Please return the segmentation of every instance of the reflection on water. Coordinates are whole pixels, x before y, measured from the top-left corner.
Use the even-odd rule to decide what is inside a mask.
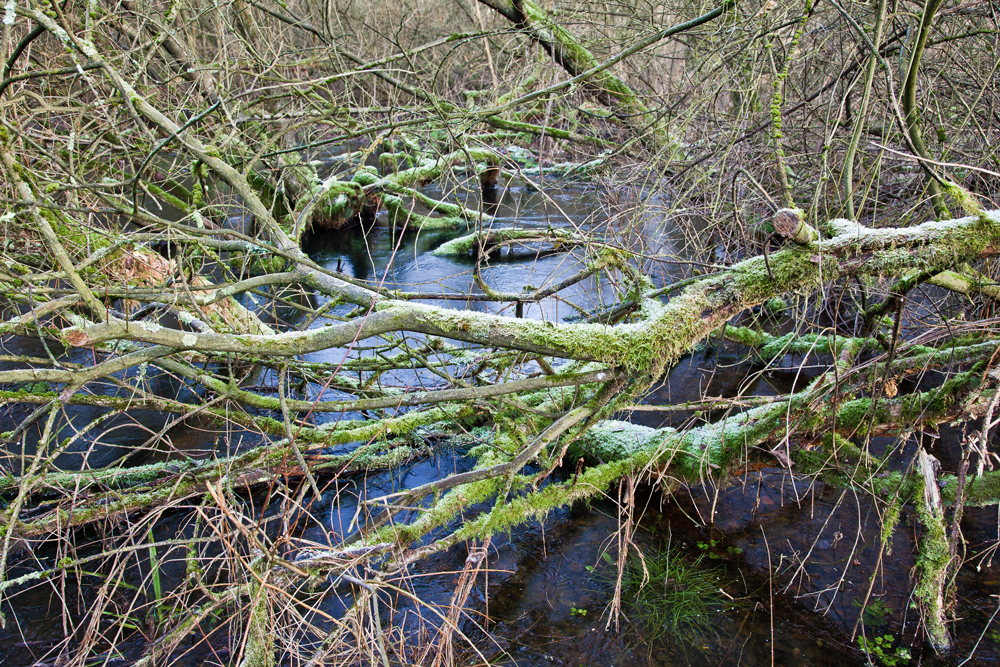
[[[305,238],[304,247],[315,260],[326,268],[339,271],[354,278],[369,280],[386,288],[436,295],[483,294],[472,279],[473,257],[438,257],[431,252],[447,241],[473,231],[475,227],[451,230],[401,231],[380,223],[335,231],[318,231]],[[545,229],[549,227],[589,229],[601,221],[603,215],[596,192],[582,187],[558,189],[546,193],[528,192],[522,187],[510,187],[495,192],[496,203],[485,207],[485,212],[496,210],[495,220],[483,220],[483,228],[517,225]],[[529,246],[492,254],[482,268],[483,279],[494,290],[520,292],[527,284],[542,288],[577,273],[588,258],[583,253],[570,255],[546,253],[535,247]],[[562,298],[583,308],[592,308],[614,297],[614,288],[591,277],[561,293]],[[559,321],[575,311],[554,297],[537,304],[527,304],[524,317]],[[433,305],[501,312],[513,316],[513,309],[507,306],[478,301],[427,299]],[[449,194],[429,185],[424,191],[431,197],[440,198]],[[471,197],[460,199],[468,207],[478,210],[479,201]]]

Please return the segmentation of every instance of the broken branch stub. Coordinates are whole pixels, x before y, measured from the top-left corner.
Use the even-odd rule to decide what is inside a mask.
[[[818,237],[816,230],[804,222],[802,210],[798,209],[791,209],[785,208],[776,212],[772,219],[773,226],[776,233],[800,245],[806,245],[815,241]]]

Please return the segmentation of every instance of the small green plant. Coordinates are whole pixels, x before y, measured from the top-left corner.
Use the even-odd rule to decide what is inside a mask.
[[[616,561],[611,557],[609,553],[605,551],[601,555],[603,560],[609,565],[614,566]],[[596,573],[597,569],[593,566],[585,566],[587,571],[592,574]]]
[[[886,625],[892,613],[892,609],[884,602],[873,597],[864,607],[863,616],[863,621],[867,627],[878,628]],[[862,603],[856,599],[852,601],[852,605],[856,607],[861,607]]]
[[[154,596],[153,605],[153,612],[158,622],[163,620],[163,613],[162,606],[164,602],[164,598],[160,572],[160,565],[156,549],[152,526],[148,529],[147,537],[149,541],[149,546],[148,548],[149,554],[152,584]]]
[[[587,614],[587,609],[583,608],[577,608],[571,606],[570,609],[572,617],[585,617]]]
[[[858,636],[858,644],[868,657],[869,664],[879,663],[885,667],[896,667],[908,664],[912,658],[910,651],[902,647],[895,647],[895,637],[891,633],[868,640],[865,636]]]
[[[710,539],[708,542],[700,541],[696,543],[697,547],[710,559],[714,560],[718,560],[719,556],[713,551],[719,543],[715,539]]]
[[[720,556],[712,551],[721,545],[719,541],[712,539],[709,540],[696,542],[696,545],[701,551],[706,552],[705,555],[712,560],[716,560],[720,558]],[[729,546],[725,548],[727,553],[734,556],[741,554],[743,550],[738,547]]]
[[[626,566],[622,581],[622,597],[633,609],[634,615],[646,628],[648,639],[670,638],[693,644],[718,636],[718,614],[732,604],[723,598],[720,587],[720,569],[704,566],[705,554],[693,560],[686,560],[677,553],[671,553],[669,546],[666,550],[645,558],[645,569],[638,559],[630,561]]]

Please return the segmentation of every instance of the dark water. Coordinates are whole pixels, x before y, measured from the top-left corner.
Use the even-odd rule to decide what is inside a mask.
[[[956,650],[942,659],[922,647],[919,615],[910,597],[916,523],[906,512],[892,536],[892,553],[881,553],[879,513],[884,509],[867,497],[791,476],[779,468],[752,469],[721,487],[712,482],[667,496],[655,485],[641,484],[636,492],[633,547],[650,557],[670,544],[673,556],[716,573],[727,611],[712,611],[713,633],[693,642],[657,636],[635,613],[627,596],[617,623],[609,616],[616,572],[603,555],[616,559],[624,522],[615,495],[581,506],[551,512],[544,524],[530,523],[491,540],[487,569],[468,601],[475,615],[461,626],[479,652],[458,643],[459,664],[538,665],[713,666],[828,666],[865,663],[853,633],[873,639],[893,634],[892,649],[912,647],[910,659],[895,664],[957,665],[977,647],[969,666],[1000,663],[1000,618],[987,625],[1000,602],[1000,564],[991,558],[1000,541],[998,508],[968,509],[963,524],[970,562],[959,574],[960,618],[952,627]],[[319,263],[358,278],[428,295],[475,293],[471,258],[437,257],[431,251],[465,231],[405,232],[377,225],[311,235],[305,248]],[[692,247],[677,228],[658,218],[636,222],[618,217],[606,193],[585,185],[557,186],[543,194],[516,183],[485,207],[497,217],[493,224],[593,228],[625,240],[648,253],[668,253],[709,262],[726,259],[726,246]],[[762,374],[724,347],[697,352],[678,363],[646,400],[647,407],[668,406],[712,396],[770,396],[787,393],[810,379],[789,358],[786,369]],[[346,481],[323,480],[324,494],[295,519],[298,539],[325,545],[350,531],[360,497],[373,498],[422,484],[473,465],[460,447],[390,472]],[[8,627],[0,633],[0,665],[31,665],[64,638],[63,608],[74,618],[84,617],[96,579],[27,588],[3,601]],[[578,272],[587,258],[582,254],[547,254],[544,248],[528,247],[493,257],[482,273],[493,288],[512,292],[528,284],[540,287]],[[85,442],[60,465],[105,465],[165,425],[162,415],[130,412],[106,442]],[[606,276],[585,280],[553,298],[525,308],[524,317],[557,320],[615,301],[615,284]],[[196,456],[253,444],[255,435],[237,431],[221,433],[190,424],[169,431],[173,451],[134,454],[136,462],[181,454]],[[408,587],[427,604],[447,606],[466,555],[464,545],[428,559]],[[649,426],[692,424],[692,412],[645,410],[622,416]],[[160,554],[165,586],[178,585],[184,577],[183,552],[178,549]],[[658,285],[689,277],[679,263],[648,262],[646,271]],[[15,562],[10,577],[59,557],[59,546],[53,544]],[[191,534],[190,517],[166,516],[156,525],[157,538]],[[514,314],[501,306],[475,301],[428,299],[438,305]],[[144,647],[139,633],[119,646],[120,658],[104,657],[110,664],[125,664]],[[351,599],[349,591],[323,596],[319,611],[337,616]],[[959,435],[944,430],[934,452],[948,466]],[[6,340],[7,354],[45,355],[33,341]],[[476,208],[476,197],[446,188],[427,188],[430,197],[449,197]],[[280,507],[256,493],[246,503],[263,517],[274,516]],[[184,399],[185,388],[167,378],[152,378],[159,393]],[[226,663],[227,655],[192,653],[182,664]],[[345,353],[335,350],[308,355],[311,361],[340,363]],[[148,587],[141,573],[149,564],[140,562],[130,581]],[[97,413],[80,409],[75,419],[87,422]],[[385,619],[417,632],[405,618]],[[400,372],[397,381],[411,382],[417,374]],[[274,376],[264,375],[259,384],[275,384]],[[326,391],[324,401],[339,397]]]

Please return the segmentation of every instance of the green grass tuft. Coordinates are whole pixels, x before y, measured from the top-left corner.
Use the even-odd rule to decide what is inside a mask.
[[[719,639],[718,616],[733,604],[724,598],[720,589],[722,571],[721,567],[705,567],[705,555],[692,559],[685,559],[675,549],[672,553],[668,545],[666,549],[644,560],[634,559],[627,564],[622,581],[622,599],[632,610],[633,617],[641,624],[648,640],[674,640],[692,644]]]

